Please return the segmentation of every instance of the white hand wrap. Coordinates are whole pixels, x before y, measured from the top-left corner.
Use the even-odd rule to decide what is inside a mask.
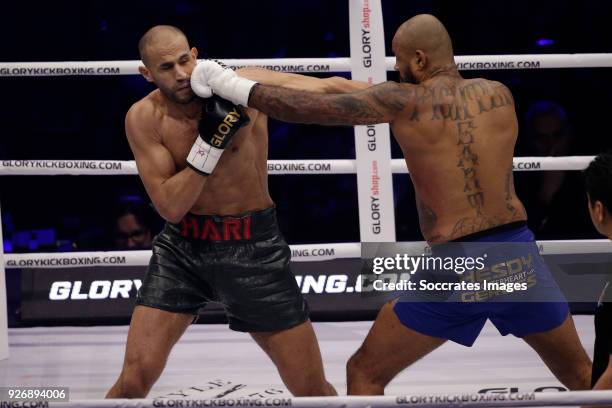
[[[211,89],[217,95],[238,105],[248,106],[248,99],[252,88],[257,82],[244,78],[240,77],[232,70],[228,68],[224,68],[216,62],[210,60],[206,60],[197,64],[191,75],[191,86],[193,90],[200,97],[211,97]]]
[[[198,136],[189,153],[186,160],[189,166],[195,170],[206,175],[210,175],[216,166],[224,150],[212,146],[206,142],[198,135]]]
[[[211,88],[208,84],[207,79],[205,68],[203,62],[199,62],[194,68],[190,77],[190,84],[192,89],[197,96],[204,98],[210,98],[213,93]]]

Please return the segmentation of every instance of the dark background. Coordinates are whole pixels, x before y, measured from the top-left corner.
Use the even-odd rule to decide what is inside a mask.
[[[137,59],[137,40],[152,24],[171,24],[182,28],[204,58],[349,57],[348,2],[343,0],[273,1],[152,1],[40,2],[7,2],[0,17],[1,59],[5,62]],[[123,120],[128,107],[152,89],[140,76],[105,77],[0,78],[2,93],[0,159],[133,159],[124,135]],[[387,55],[391,55],[391,38],[399,24],[416,13],[433,13],[445,23],[453,39],[456,55],[491,54],[612,52],[611,1],[419,1],[383,0]],[[108,249],[109,208],[122,196],[145,195],[140,180],[136,176],[96,177],[0,177],[0,190],[6,251]],[[467,77],[483,76],[504,82],[514,93],[521,128],[516,156],[538,155],[531,145],[527,112],[536,101],[552,100],[564,109],[571,155],[596,154],[612,147],[607,121],[611,110],[612,70],[604,68],[590,69],[529,70],[462,72]],[[281,226],[289,243],[350,242],[359,241],[355,175],[325,176],[270,176],[270,189],[278,207]],[[551,204],[539,207],[535,196],[543,184],[543,173],[515,173],[518,194],[535,218],[530,221],[538,239],[597,238],[589,222],[580,172],[566,172]],[[288,125],[270,120],[270,159],[354,159],[353,129]],[[411,184],[408,175],[394,175],[397,240],[420,240]],[[33,230],[46,230],[50,239],[15,240]],[[394,141],[393,158],[402,157]],[[397,80],[396,73],[389,73],[389,79]]]

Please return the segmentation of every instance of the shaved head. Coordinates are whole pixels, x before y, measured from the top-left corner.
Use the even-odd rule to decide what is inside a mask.
[[[438,63],[453,62],[453,51],[450,37],[445,27],[434,15],[422,14],[411,18],[403,23],[397,31],[395,37],[398,47],[409,52],[413,52],[417,50],[422,50],[432,59]]]
[[[139,54],[141,59],[146,66],[149,66],[150,58],[150,51],[159,47],[164,47],[176,41],[184,41],[188,49],[188,41],[184,33],[179,28],[168,25],[157,25],[148,30],[140,39],[138,45]]]
[[[436,17],[428,14],[422,14],[411,18],[403,23],[397,30],[393,39],[392,46],[396,59],[395,69],[399,72],[401,82],[419,83],[437,73],[444,71],[456,71],[451,40],[446,28]]]
[[[144,66],[138,67],[139,71],[145,78],[149,82],[155,83],[162,94],[170,100],[182,104],[188,104],[196,97],[190,86],[190,76],[197,62],[197,51],[195,47],[190,48],[189,43],[184,33],[176,27],[167,25],[159,25],[151,28],[142,36],[138,44],[139,53]]]

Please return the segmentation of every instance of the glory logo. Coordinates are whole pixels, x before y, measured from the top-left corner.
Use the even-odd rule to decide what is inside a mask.
[[[216,132],[213,136],[211,144],[216,147],[221,147],[225,138],[233,128],[235,126],[234,123],[238,122],[240,117],[240,113],[235,108],[226,115],[223,121],[217,128]]]

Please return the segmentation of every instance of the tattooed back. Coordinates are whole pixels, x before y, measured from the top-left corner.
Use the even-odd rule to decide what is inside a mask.
[[[457,76],[433,78],[418,85],[401,84],[410,102],[405,104],[401,114],[392,122],[393,133],[401,147],[415,187],[421,232],[429,242],[443,242],[514,221],[527,219],[524,207],[516,195],[513,184],[512,161],[518,128],[513,99],[510,91],[502,83],[480,79],[464,79]]]

